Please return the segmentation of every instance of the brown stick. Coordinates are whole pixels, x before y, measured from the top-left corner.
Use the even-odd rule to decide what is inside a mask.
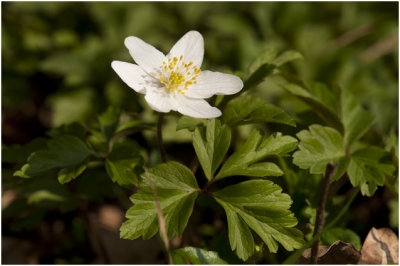
[[[326,170],[322,188],[318,205],[315,226],[313,236],[319,235],[322,230],[322,229],[324,222],[324,213],[328,194],[330,183],[331,178],[333,175],[335,171],[336,167],[336,165],[334,165],[328,164]],[[319,247],[320,237],[318,237],[312,247],[311,254],[311,264],[317,264]]]
[[[162,135],[162,128],[163,118],[164,114],[160,112],[159,114],[157,126],[157,136],[159,149],[161,158],[164,163],[166,163],[167,162],[165,149],[164,147]]]
[[[169,264],[173,264],[172,257],[170,252],[170,248],[169,241],[166,230],[165,219],[162,213],[162,212],[157,196],[157,192],[156,187],[152,180],[149,178],[148,173],[146,168],[145,170],[146,178],[147,178],[152,189],[157,213],[158,220],[160,229],[161,237],[167,253],[168,254]]]

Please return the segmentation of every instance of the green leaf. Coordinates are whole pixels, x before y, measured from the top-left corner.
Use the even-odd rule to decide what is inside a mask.
[[[105,112],[98,116],[98,118],[100,126],[102,132],[106,138],[107,141],[109,141],[115,132],[119,124],[120,116],[120,111],[116,108],[112,106],[109,106]]]
[[[202,128],[196,128],[193,138],[193,145],[199,160],[199,161],[208,180],[211,180],[215,172],[222,161],[225,155],[229,148],[230,143],[231,135],[229,128],[225,125],[221,126],[220,120],[214,119],[208,121],[206,129]]]
[[[264,101],[260,99],[248,96],[241,96],[229,101],[224,110],[222,117],[222,121],[230,126],[247,124],[256,123],[264,123],[269,122],[285,124],[295,126],[295,123],[293,119],[281,109],[275,106],[268,104]]]
[[[372,146],[368,146],[358,150],[351,155],[351,158],[349,163],[347,172],[351,183],[354,186],[360,185],[361,190],[361,194],[369,196],[373,195],[378,185],[383,185],[385,180],[385,174],[390,176],[394,174],[395,168],[392,164],[388,163],[381,162],[387,154],[384,150],[378,147]]]
[[[249,66],[245,73],[244,78],[246,81],[253,74],[261,67],[265,64],[272,64],[278,52],[277,50],[273,48],[268,48],[270,49],[266,49],[259,54],[255,59]]]
[[[47,143],[47,149],[34,152],[29,156],[28,161],[22,168],[14,173],[14,176],[26,177],[30,177],[58,167],[69,167],[83,162],[87,157],[93,153],[82,140],[74,136],[65,135],[55,139],[49,140]]]
[[[342,110],[341,114],[344,127],[344,142],[346,147],[349,147],[352,143],[360,138],[366,131],[371,125],[374,119],[373,115],[362,108],[359,104],[356,98],[347,90],[342,90],[341,94]]]
[[[105,164],[106,169],[107,173],[113,182],[117,182],[121,186],[133,185],[137,185],[140,174],[143,172],[143,159],[140,153],[140,146],[135,143],[135,142],[127,140],[119,142],[114,145],[111,152],[107,157]]]
[[[337,241],[337,240],[341,240],[344,242],[348,243],[352,243],[356,249],[360,250],[361,248],[361,241],[359,236],[353,231],[349,229],[337,228],[330,228],[323,232],[321,237],[324,242],[326,242],[326,244],[330,245]]]
[[[86,131],[84,126],[81,123],[75,122],[70,124],[65,124],[59,127],[53,129],[47,132],[47,133],[50,137],[55,138],[65,135],[70,135],[75,136],[81,139],[81,140],[85,140]]]
[[[254,241],[250,232],[250,228],[261,237],[271,252],[275,253],[278,249],[278,241],[286,250],[291,251],[302,246],[303,242],[303,236],[301,232],[293,227],[297,224],[297,220],[289,209],[292,202],[289,195],[282,193],[282,189],[278,186],[267,180],[251,180],[230,186],[219,191],[212,193],[217,201],[224,208],[227,215],[228,222],[229,236],[232,249],[235,249],[239,257],[244,260],[251,256],[254,252]]]
[[[242,91],[244,91],[248,89],[256,86],[262,82],[267,77],[271,74],[272,74],[274,69],[275,69],[275,66],[270,64],[262,64],[261,66],[246,79],[244,83],[244,87]]]
[[[124,223],[121,227],[121,238],[131,239],[135,239],[141,236],[145,239],[149,239],[157,233],[158,229],[158,221],[153,189],[150,186],[151,182],[156,188],[157,199],[159,202],[162,213],[165,219],[165,223],[168,237],[170,238],[174,235],[181,235],[187,223],[193,209],[194,202],[198,194],[198,188],[196,179],[190,170],[181,164],[174,162],[167,163],[158,165],[149,170],[147,175],[143,174],[142,176],[144,184],[139,188],[137,193],[131,196],[131,200],[135,205],[127,211],[126,216],[129,220]]]
[[[329,127],[325,127],[318,125],[311,125],[308,130],[303,130],[298,133],[297,136],[300,140],[299,146],[299,150],[293,154],[293,163],[303,169],[310,169],[310,173],[315,174],[324,174],[327,164],[332,163],[337,163],[346,154],[343,145],[343,139],[340,133],[334,129]]]
[[[177,254],[178,254],[184,258],[189,260],[192,264],[228,264],[227,262],[223,260],[219,257],[217,252],[204,250],[205,249],[190,247],[187,247],[179,249],[172,251]]]
[[[292,51],[288,51],[284,52],[275,58],[272,62],[277,66],[281,66],[289,62],[301,59],[303,59],[303,57],[299,52],[291,50]]]
[[[177,132],[178,131],[182,129],[187,129],[192,132],[198,127],[207,125],[206,124],[206,119],[193,118],[193,117],[186,116],[182,116],[178,121],[176,128]]]
[[[58,174],[58,179],[61,184],[64,184],[69,182],[73,179],[74,179],[82,173],[87,167],[86,163],[82,163],[84,164],[80,164],[70,167],[61,169]]]
[[[256,176],[262,177],[263,176],[275,176],[282,175],[282,172],[279,167],[272,163],[260,163],[258,162],[270,156],[279,155],[283,155],[295,149],[297,142],[295,138],[288,136],[282,136],[280,132],[274,136],[272,135],[263,141],[263,133],[259,130],[255,130],[244,145],[229,157],[222,167],[217,176],[216,179],[220,179],[229,176],[239,175]]]
[[[343,125],[338,115],[338,103],[334,94],[324,85],[320,83],[315,83],[310,85],[308,89],[293,83],[287,83],[281,86],[295,96],[300,99],[308,105],[330,126],[336,129],[340,132],[343,132]]]
[[[26,161],[28,157],[32,152],[45,148],[46,146],[47,139],[43,138],[36,138],[24,145],[12,145],[8,147],[2,147],[2,159],[3,163],[20,163]]]
[[[336,169],[331,178],[331,182],[338,180],[346,173],[350,160],[351,159],[347,156],[346,156],[344,157],[343,157],[338,160]]]
[[[132,133],[133,132],[139,131],[143,129],[155,129],[155,124],[153,123],[148,123],[141,120],[132,120],[128,122],[119,126],[116,130],[116,133],[119,133],[123,131],[128,131]]]

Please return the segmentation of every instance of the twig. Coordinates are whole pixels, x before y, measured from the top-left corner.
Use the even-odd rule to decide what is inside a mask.
[[[336,50],[343,47],[348,45],[354,42],[371,33],[373,29],[372,25],[370,24],[366,24],[368,25],[363,25],[346,32],[333,41],[330,46],[331,46],[333,50]]]
[[[369,63],[383,56],[392,52],[396,51],[396,50],[398,46],[398,35],[397,30],[396,32],[392,34],[386,38],[381,40],[377,42],[371,46],[360,55],[360,59],[365,63]]]
[[[155,202],[158,219],[160,229],[161,237],[165,247],[167,254],[168,254],[169,264],[173,264],[168,237],[167,235],[165,223],[165,219],[162,213],[162,212],[157,196],[157,192],[155,184],[153,182],[148,175],[148,173],[147,169],[145,169],[145,173],[146,177],[147,178],[152,189]]]
[[[162,132],[162,128],[163,118],[164,114],[160,112],[159,114],[157,126],[157,137],[159,149],[162,161],[165,163],[167,162],[165,149],[163,143]]]
[[[332,177],[335,171],[336,167],[336,165],[334,165],[328,164],[326,169],[325,176],[323,181],[323,185],[320,196],[318,207],[317,209],[317,213],[315,225],[313,236],[318,236],[316,242],[313,244],[311,252],[311,264],[317,264],[318,254],[320,235],[324,222],[324,213],[328,194],[331,177]]]
[[[358,194],[360,189],[359,187],[354,190],[354,191],[350,198],[347,200],[346,204],[341,210],[335,217],[334,219],[327,224],[317,236],[315,236],[309,241],[301,248],[292,253],[283,263],[284,264],[294,264],[301,255],[306,249],[311,247],[314,242],[319,238],[321,234],[330,228],[332,228],[342,217],[345,213],[347,213],[352,203]]]

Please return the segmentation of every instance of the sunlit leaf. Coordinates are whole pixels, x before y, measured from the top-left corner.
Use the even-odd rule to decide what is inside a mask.
[[[189,260],[192,264],[228,264],[228,263],[219,257],[217,252],[212,251],[208,251],[200,248],[188,247],[184,247],[186,248],[177,249],[173,251],[174,253],[178,254],[184,258]]]
[[[297,220],[289,209],[292,202],[289,195],[282,193],[282,189],[278,186],[267,180],[251,180],[230,186],[219,191],[213,193],[214,198],[222,205],[227,215],[230,241],[232,249],[235,249],[238,255],[241,259],[245,260],[254,253],[254,241],[250,232],[250,227],[265,242],[270,252],[277,252],[279,242],[286,250],[290,251],[299,248],[303,245],[303,234],[298,230],[293,227],[297,224]]]
[[[221,125],[219,120],[214,119],[208,121],[206,129],[202,128],[196,128],[193,138],[193,145],[197,155],[200,163],[207,178],[210,180],[219,166],[228,150],[230,144],[231,134],[229,128],[225,125]]]
[[[129,220],[122,225],[120,234],[122,238],[131,239],[135,239],[141,236],[145,239],[150,238],[155,235],[158,230],[158,221],[153,189],[151,188],[151,182],[156,188],[157,199],[164,217],[168,237],[170,238],[174,235],[181,235],[187,223],[193,209],[194,202],[198,194],[198,188],[196,180],[191,171],[181,164],[172,162],[155,166],[142,176],[144,184],[139,188],[137,192],[131,196],[131,200],[135,205],[127,211],[126,216]]]
[[[271,135],[263,141],[264,136],[261,131],[255,130],[244,145],[229,157],[218,173],[216,179],[220,179],[229,176],[239,175],[254,176],[278,176],[283,174],[279,167],[272,163],[259,162],[268,157],[278,155],[284,155],[296,148],[297,140],[289,136],[283,136],[279,133],[275,136]]]
[[[293,154],[293,163],[304,169],[310,169],[310,173],[315,174],[324,174],[326,167],[329,163],[337,163],[345,154],[343,143],[343,139],[340,133],[329,127],[325,127],[318,125],[311,125],[308,130],[301,131],[296,135],[300,139],[299,150]]]

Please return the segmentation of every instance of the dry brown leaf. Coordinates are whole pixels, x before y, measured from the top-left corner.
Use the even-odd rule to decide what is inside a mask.
[[[356,264],[359,260],[360,256],[360,252],[350,243],[346,243],[339,240],[335,242],[330,246],[319,246],[318,255],[318,259],[317,264]],[[310,264],[311,248],[308,248],[303,252],[301,256],[296,262],[296,264]]]
[[[399,245],[398,238],[394,232],[390,228],[385,228],[377,229],[373,227],[368,234],[364,242],[361,252],[361,256],[359,264],[386,264],[390,263],[397,264],[399,263]]]

